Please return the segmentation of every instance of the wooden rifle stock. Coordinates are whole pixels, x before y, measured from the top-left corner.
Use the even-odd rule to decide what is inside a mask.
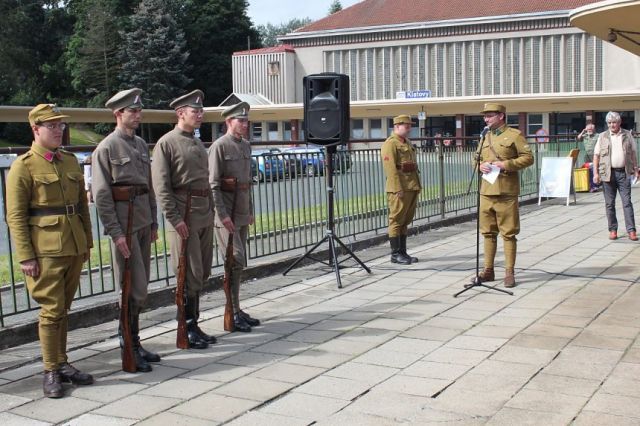
[[[137,371],[134,353],[133,342],[130,319],[131,319],[129,302],[131,287],[131,268],[129,258],[125,258],[123,276],[121,282],[120,326],[123,340],[122,357],[122,369],[127,372],[134,373]],[[127,246],[131,251],[132,226],[135,195],[132,190],[129,194],[127,222],[126,237],[126,242]]]
[[[176,344],[177,348],[182,349],[188,349],[189,347],[186,319],[186,288],[187,260],[186,252],[187,244],[187,239],[182,239],[181,244],[178,271],[176,294],[177,315],[178,321]],[[184,218],[183,219],[184,223],[188,226],[191,204],[191,192],[187,190],[187,195]]]
[[[228,239],[224,267],[224,274],[223,287],[226,299],[223,324],[225,331],[233,332],[235,329],[233,318],[233,311],[231,290],[234,256],[233,252],[234,250],[233,245],[234,233],[230,233]],[[234,178],[234,191],[231,215],[231,220],[234,221],[237,193],[237,189],[235,189],[235,184],[237,184],[237,178]]]

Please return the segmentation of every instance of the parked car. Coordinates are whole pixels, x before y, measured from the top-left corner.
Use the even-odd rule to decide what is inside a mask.
[[[287,151],[287,149],[271,148],[267,151],[276,156],[283,161],[285,170],[285,174],[290,177],[294,177],[299,176],[304,174],[304,167],[303,160],[296,155]]]
[[[323,175],[325,170],[325,152],[323,148],[317,147],[297,147],[284,149],[283,152],[295,154],[302,163],[302,169],[304,174],[308,176]],[[338,148],[333,156],[333,169],[334,173],[344,173],[350,169],[352,161],[350,153],[346,149]]]
[[[286,172],[284,162],[280,155],[272,153],[268,150],[255,150],[252,154],[252,163],[251,167],[252,173],[252,178],[254,182],[274,181],[284,177]]]

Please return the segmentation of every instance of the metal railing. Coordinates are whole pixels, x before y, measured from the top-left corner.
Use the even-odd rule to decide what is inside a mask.
[[[252,193],[256,223],[249,229],[248,258],[254,259],[297,249],[307,249],[325,236],[327,224],[327,204],[323,152],[316,149],[288,151],[284,149],[254,156],[254,185]],[[346,242],[354,240],[365,233],[386,231],[388,217],[386,197],[384,191],[385,180],[379,149],[338,151],[334,164],[335,232]],[[466,193],[472,174],[472,164],[477,142],[470,138],[459,139],[461,143],[446,146],[431,138],[414,141],[418,148],[418,161],[423,189],[418,204],[415,220],[437,221],[448,215],[466,213],[476,209],[475,178],[470,192]],[[13,244],[10,239],[10,232],[4,219],[7,167],[0,169],[0,182],[2,189],[2,217],[0,221],[0,326],[4,326],[5,318],[37,308],[37,304],[29,297],[20,268],[13,255]],[[97,217],[95,205],[91,204],[94,246],[82,275],[76,298],[86,298],[113,292],[117,287],[111,272],[111,246]],[[552,156],[566,156],[570,150],[581,145],[574,140],[563,140],[552,136],[549,143],[539,144],[530,139],[535,158],[535,165],[520,172],[521,197],[533,197],[538,192],[541,158]],[[152,247],[151,281],[157,285],[168,286],[173,274],[169,261],[169,249],[165,233],[164,219],[160,217],[159,238]],[[215,256],[212,268],[221,267],[221,257]]]

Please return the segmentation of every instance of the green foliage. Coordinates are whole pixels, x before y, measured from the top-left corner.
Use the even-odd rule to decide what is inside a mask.
[[[145,106],[149,108],[167,108],[171,100],[183,92],[190,81],[188,74],[189,68],[187,64],[188,54],[184,32],[175,19],[177,11],[177,3],[169,0],[142,0],[134,14],[129,17],[124,29],[119,33],[123,41],[119,57],[122,63],[120,79],[124,87],[140,87],[144,92]]]
[[[86,105],[90,107],[103,107],[105,101],[117,87],[117,77],[120,65],[117,55],[118,49],[121,42],[119,31],[122,20],[117,18],[117,0],[84,0],[75,2],[73,8],[76,19],[73,35],[68,44],[66,52],[66,66],[72,77],[71,84],[81,98],[86,99]]]
[[[258,33],[252,26],[251,21],[247,14],[248,4],[246,0],[185,0],[181,16],[181,25],[185,32],[188,47],[191,53],[187,61],[193,73],[189,89],[202,89],[205,94],[205,106],[217,105],[232,92],[231,56],[234,51],[246,50],[248,38],[252,48],[262,47]]]
[[[268,47],[275,46],[279,44],[277,37],[283,35],[287,34],[312,22],[311,18],[305,17],[307,18],[294,18],[287,22],[276,25],[269,23],[257,26],[257,31],[259,32],[263,47]]]
[[[338,0],[334,0],[330,6],[328,13],[330,15],[342,10],[343,8],[340,1]]]

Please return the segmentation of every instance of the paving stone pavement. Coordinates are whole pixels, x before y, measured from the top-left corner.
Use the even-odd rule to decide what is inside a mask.
[[[66,386],[63,400],[42,398],[42,364],[33,358],[38,352],[37,343],[0,351],[0,425],[68,424],[73,425],[311,425],[391,425],[401,423],[428,425],[640,425],[640,416],[640,244],[629,241],[623,228],[617,241],[609,241],[602,194],[579,194],[577,205],[566,206],[559,199],[523,208],[516,274],[518,284],[512,296],[476,287],[454,298],[475,271],[475,221],[409,238],[410,252],[421,261],[406,268],[390,263],[386,247],[372,248],[362,255],[373,274],[354,266],[340,269],[344,288],[337,289],[334,273],[316,265],[294,270],[286,277],[271,277],[244,284],[246,310],[264,322],[251,333],[225,333],[222,328],[221,292],[209,294],[207,300],[217,299],[203,313],[202,328],[217,335],[220,342],[203,351],[175,349],[175,315],[172,307],[145,313],[144,346],[161,353],[163,358],[150,374],[132,374],[121,372],[114,322],[70,333],[70,357],[75,366],[94,374],[97,383],[84,387]],[[500,246],[496,273],[501,280],[503,272]],[[634,199],[640,200],[640,191],[634,188]]]

